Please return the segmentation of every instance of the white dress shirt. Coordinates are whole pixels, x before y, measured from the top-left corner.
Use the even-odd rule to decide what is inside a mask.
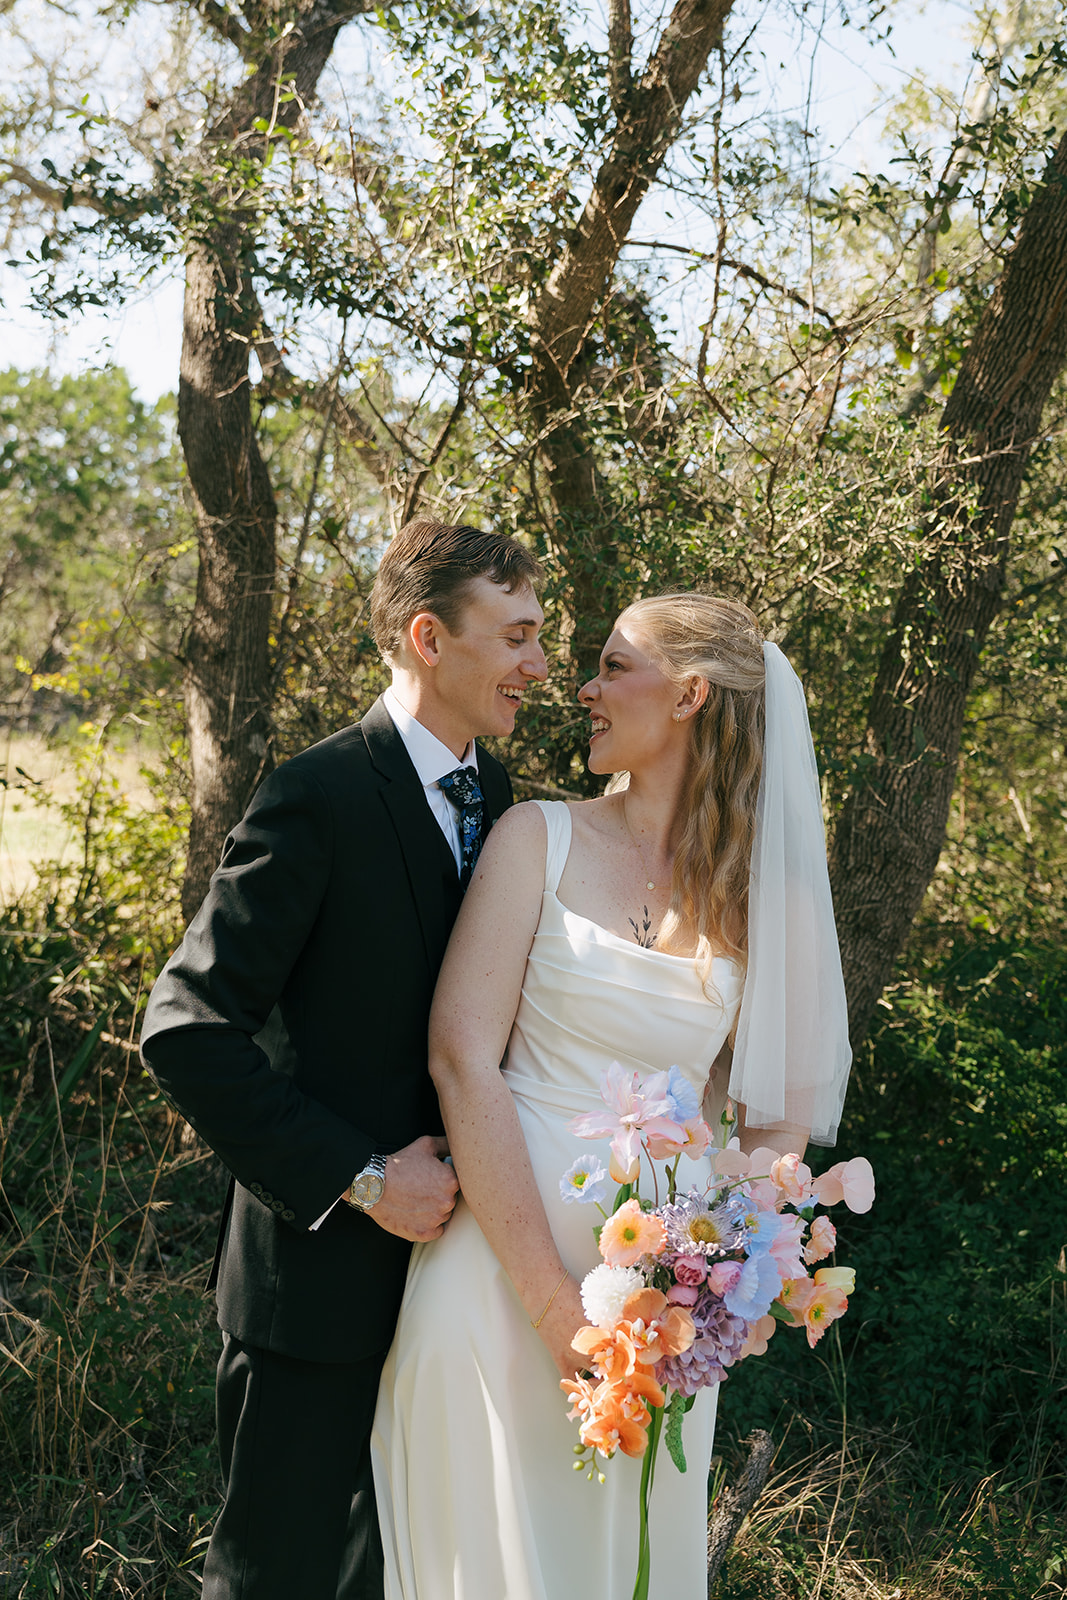
[[[383,694],[384,703],[424,788],[427,801],[451,848],[458,868],[461,864],[461,842],[458,810],[439,786],[439,779],[453,771],[460,765],[469,766],[477,776],[477,764],[474,741],[470,742],[460,760],[403,706],[391,685]]]
[[[427,801],[452,851],[458,870],[461,866],[461,843],[458,811],[440,787],[438,780],[456,769],[457,765],[469,766],[478,774],[474,740],[470,742],[461,761],[402,705],[392,685],[383,694],[384,704],[423,786]],[[339,1200],[309,1227],[309,1231],[317,1231]]]

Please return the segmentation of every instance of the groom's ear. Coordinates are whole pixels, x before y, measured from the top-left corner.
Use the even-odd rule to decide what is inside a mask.
[[[408,641],[415,655],[427,666],[434,668],[439,664],[441,657],[441,637],[444,630],[440,619],[432,612],[424,611],[416,614],[409,623],[406,632]]]

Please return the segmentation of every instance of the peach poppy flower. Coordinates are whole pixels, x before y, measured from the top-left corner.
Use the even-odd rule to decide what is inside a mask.
[[[747,1336],[735,1359],[740,1360],[751,1354],[760,1355],[765,1353],[770,1339],[774,1334],[777,1324],[777,1319],[769,1313],[750,1325]]]
[[[803,1309],[801,1320],[805,1330],[809,1346],[813,1348],[832,1322],[844,1314],[848,1305],[848,1299],[843,1290],[826,1284],[813,1286],[813,1293]]]
[[[803,1313],[815,1292],[813,1282],[806,1276],[784,1281],[777,1300],[791,1315],[795,1324],[802,1325]]]
[[[666,1242],[666,1231],[663,1223],[659,1217],[643,1212],[638,1200],[632,1199],[625,1202],[602,1227],[599,1244],[600,1253],[608,1264],[614,1266],[631,1266],[646,1255],[658,1255],[664,1249]]]

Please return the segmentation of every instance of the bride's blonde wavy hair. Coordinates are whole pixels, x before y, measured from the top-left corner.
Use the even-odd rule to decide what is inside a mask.
[[[681,688],[692,677],[705,679],[709,687],[705,702],[694,715],[690,762],[679,806],[682,829],[674,860],[670,909],[660,937],[669,944],[673,932],[691,942],[696,934],[698,970],[707,988],[714,955],[731,956],[743,966],[747,962],[749,873],[764,745],[765,674],[762,631],[752,611],[738,602],[697,592],[678,592],[637,600],[618,619],[635,625],[660,671]]]

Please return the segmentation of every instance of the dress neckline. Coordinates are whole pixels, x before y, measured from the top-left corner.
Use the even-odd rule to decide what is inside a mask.
[[[546,888],[545,894],[553,899],[562,912],[594,929],[599,933],[621,945],[626,950],[656,957],[662,960],[685,963],[695,968],[696,957],[692,955],[677,955],[670,952],[657,950],[654,946],[641,945],[574,910],[565,904],[554,891]],[[738,963],[731,957],[716,954],[712,959],[712,965],[724,964],[738,972]]]

